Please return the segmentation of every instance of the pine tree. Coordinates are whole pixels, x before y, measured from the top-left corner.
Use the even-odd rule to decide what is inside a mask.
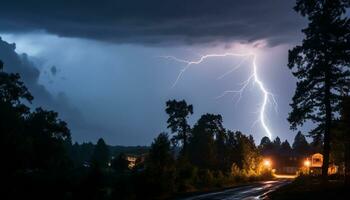
[[[282,141],[281,148],[281,153],[283,157],[289,157],[292,150],[290,145],[288,141],[286,139],[283,143]]]
[[[291,105],[293,109],[288,118],[291,124],[291,129],[296,129],[298,125],[302,125],[307,119],[317,124],[317,127],[310,132],[311,136],[318,137],[322,136],[323,140],[323,151],[324,157],[322,171],[323,177],[327,177],[327,173],[329,164],[329,158],[331,135],[331,128],[336,116],[340,109],[341,91],[344,85],[348,84],[350,75],[349,69],[350,57],[350,22],[349,18],[345,16],[346,10],[350,5],[350,0],[298,0],[294,9],[303,16],[308,18],[309,22],[308,27],[301,31],[306,35],[301,45],[296,47],[289,51],[289,61],[288,66],[293,71],[293,75],[298,78],[296,91]]]
[[[338,128],[340,131],[341,136],[340,137],[338,142],[343,143],[344,146],[343,151],[344,155],[345,173],[345,183],[350,186],[350,96],[346,96],[343,100],[342,107],[340,123],[339,122]]]
[[[92,162],[96,167],[100,168],[104,168],[108,166],[108,163],[110,158],[110,154],[109,149],[105,142],[101,137],[97,142],[97,143],[94,150],[92,157]]]
[[[296,135],[294,139],[293,146],[292,144],[294,152],[299,156],[302,157],[308,156],[309,150],[310,150],[309,145],[304,135],[299,131]]]

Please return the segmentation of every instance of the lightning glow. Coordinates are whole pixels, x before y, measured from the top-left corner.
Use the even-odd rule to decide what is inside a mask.
[[[172,60],[176,62],[186,64],[180,71],[177,77],[172,86],[174,88],[183,75],[190,67],[194,65],[198,65],[204,62],[209,58],[226,57],[237,57],[242,58],[240,62],[230,70],[217,78],[221,79],[232,73],[241,67],[246,60],[250,58],[252,63],[252,72],[249,77],[245,81],[240,84],[241,88],[234,90],[229,90],[225,91],[219,96],[216,98],[220,98],[230,94],[239,95],[238,100],[235,102],[237,103],[241,100],[242,94],[250,83],[253,81],[257,84],[259,89],[263,94],[262,103],[259,110],[259,117],[258,121],[260,121],[261,125],[269,138],[272,139],[272,132],[268,126],[266,120],[266,108],[268,103],[271,102],[274,104],[276,112],[277,110],[277,103],[272,93],[269,92],[265,87],[263,83],[259,78],[257,69],[258,67],[256,62],[257,58],[256,54],[252,53],[247,54],[225,53],[221,54],[209,54],[201,56],[198,60],[187,60],[178,58],[174,56],[163,56],[162,58],[168,59]]]

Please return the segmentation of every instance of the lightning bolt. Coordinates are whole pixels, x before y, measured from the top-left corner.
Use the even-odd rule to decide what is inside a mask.
[[[232,93],[234,96],[239,95],[236,105],[240,101],[242,94],[248,86],[252,81],[256,84],[262,93],[263,94],[262,103],[259,110],[259,119],[256,121],[260,121],[262,127],[266,133],[266,135],[272,140],[272,132],[268,126],[266,120],[266,108],[268,103],[272,102],[277,113],[277,103],[275,99],[273,94],[268,91],[265,87],[263,83],[259,78],[257,69],[258,67],[256,62],[257,58],[256,54],[251,53],[247,54],[224,53],[222,54],[209,54],[201,56],[198,60],[187,60],[178,58],[174,56],[161,56],[161,58],[173,60],[173,61],[184,64],[172,86],[175,87],[183,75],[190,67],[194,65],[198,65],[204,62],[209,58],[226,57],[238,57],[242,59],[238,64],[228,71],[222,75],[218,77],[218,81],[219,80],[234,72],[241,67],[246,60],[250,58],[252,63],[252,72],[246,80],[240,84],[242,86],[236,90],[229,90],[225,91],[219,96],[216,98],[221,98]]]

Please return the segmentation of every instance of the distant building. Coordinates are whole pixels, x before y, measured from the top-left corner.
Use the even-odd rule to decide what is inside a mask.
[[[307,159],[311,161],[309,168],[311,174],[320,174],[322,173],[323,159],[323,155],[320,153],[316,153],[312,155]],[[328,174],[334,174],[338,173],[338,169],[339,167],[333,163],[330,163],[329,166],[328,170]]]
[[[304,173],[317,174],[315,175],[321,174],[322,170],[323,160],[323,155],[320,153],[316,153],[309,156],[301,157],[303,156],[297,156],[292,154],[283,158],[283,159],[278,160],[278,165],[276,162],[276,173],[281,174],[296,174],[301,172]],[[330,163],[328,170],[328,174],[334,174],[338,173],[338,166],[333,163]]]
[[[131,169],[135,167],[137,158],[136,156],[128,155],[127,155],[125,159],[128,161],[128,168]]]
[[[323,163],[323,155],[319,153],[316,153],[312,155],[311,158],[311,167],[316,167],[314,168],[321,167],[322,167]]]
[[[125,158],[128,162],[128,168],[131,169],[135,168],[135,167],[144,163],[146,155],[144,154],[140,155],[136,155],[128,154],[125,156]]]

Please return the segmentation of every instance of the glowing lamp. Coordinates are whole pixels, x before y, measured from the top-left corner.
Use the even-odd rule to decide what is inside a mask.
[[[305,160],[304,162],[304,166],[309,167],[311,166],[311,162],[309,160]]]
[[[271,161],[267,159],[266,158],[263,162],[264,166],[267,167],[271,167]]]

